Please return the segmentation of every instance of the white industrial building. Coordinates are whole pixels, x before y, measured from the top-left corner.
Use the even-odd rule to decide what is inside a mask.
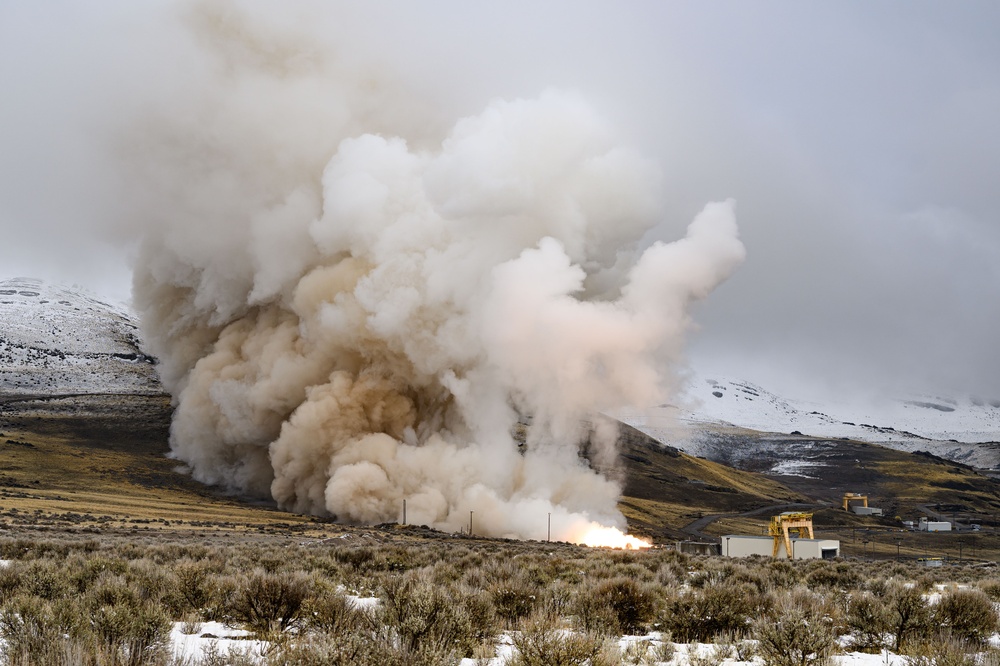
[[[918,525],[918,529],[921,531],[935,532],[948,531],[952,531],[952,524],[947,521],[928,521],[926,517],[920,517]]]
[[[883,509],[881,508],[864,506],[851,505],[851,510],[855,515],[872,516],[883,516]]]
[[[754,555],[772,557],[775,538],[767,536],[727,535],[721,538],[721,550],[723,556],[732,557],[746,557]],[[839,556],[839,540],[833,540],[800,538],[791,537],[792,559],[832,559]],[[788,558],[783,539],[779,539],[778,558]]]

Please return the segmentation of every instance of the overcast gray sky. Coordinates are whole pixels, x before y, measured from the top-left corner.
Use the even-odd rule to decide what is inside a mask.
[[[342,40],[349,57],[377,61],[448,121],[480,111],[494,97],[531,97],[550,87],[578,90],[633,144],[663,165],[668,217],[654,237],[674,239],[705,202],[733,197],[748,262],[696,312],[701,328],[689,348],[695,367],[751,378],[779,388],[801,381],[860,389],[908,386],[1000,396],[1000,218],[1000,5],[994,2],[899,2],[564,2],[534,3],[389,2],[336,6],[315,15],[312,28],[319,39]],[[127,298],[130,250],[109,221],[121,196],[111,145],[118,127],[155,101],[164,81],[192,76],[189,41],[176,19],[178,3],[10,2],[0,3],[0,277],[29,275],[82,285],[110,297]],[[299,12],[259,8],[279,21]]]

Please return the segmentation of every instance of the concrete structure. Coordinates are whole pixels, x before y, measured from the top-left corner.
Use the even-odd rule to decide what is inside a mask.
[[[880,508],[854,505],[853,505],[852,504],[851,510],[854,514],[868,516],[868,515],[875,516],[882,516],[884,511]]]
[[[950,531],[952,530],[952,524],[947,521],[930,521],[925,517],[920,517],[918,525],[918,529],[921,531],[933,532]]]
[[[754,555],[772,556],[774,541],[774,537],[766,536],[726,535],[721,538],[721,548],[723,556],[732,557],[746,557]],[[835,540],[815,539],[791,537],[789,541],[791,545],[791,559],[832,559],[839,556],[839,541]],[[787,558],[784,539],[780,539],[779,544],[779,551],[776,557]]]
[[[693,555],[697,555],[716,556],[720,554],[721,547],[719,543],[709,542],[685,541],[677,541],[676,546],[677,552]]]

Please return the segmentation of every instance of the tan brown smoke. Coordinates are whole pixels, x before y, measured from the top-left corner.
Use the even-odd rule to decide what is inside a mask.
[[[337,49],[308,33],[300,40],[286,22],[277,30],[222,3],[204,4],[190,12],[206,75],[182,91],[180,109],[144,121],[134,158],[135,215],[145,221],[135,280],[135,302],[143,311],[144,332],[176,403],[170,445],[198,480],[274,499],[282,508],[367,523],[398,520],[405,499],[409,521],[456,531],[475,511],[477,532],[523,537],[542,537],[551,512],[554,537],[571,535],[582,524],[624,525],[616,506],[620,488],[580,457],[583,422],[608,409],[664,402],[672,388],[671,365],[679,359],[690,306],[724,280],[744,257],[730,202],[709,204],[676,243],[638,247],[642,234],[661,220],[657,166],[624,145],[580,95],[550,90],[533,99],[492,100],[481,113],[447,125],[393,88],[390,76],[371,86],[372,71],[333,56]],[[520,452],[510,433],[519,416],[533,419],[526,448]]]

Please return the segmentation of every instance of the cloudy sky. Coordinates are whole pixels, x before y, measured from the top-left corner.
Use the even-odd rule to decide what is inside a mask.
[[[696,313],[701,328],[688,345],[693,365],[704,371],[754,379],[779,389],[803,382],[858,391],[909,388],[1000,395],[1000,218],[1000,39],[1000,6],[993,2],[904,2],[563,2],[535,3],[386,2],[370,7],[282,3],[280,11],[250,2],[244,6],[338,48],[345,59],[367,62],[406,89],[417,116],[447,123],[479,112],[493,98],[533,97],[550,87],[577,91],[590,101],[627,142],[661,164],[666,215],[647,240],[676,238],[706,202],[733,197],[748,260]],[[122,232],[120,201],[129,197],[119,160],[123,142],[135,141],[137,118],[168,103],[177,83],[201,75],[192,38],[183,25],[184,3],[34,3],[0,2],[0,278],[26,274],[83,286],[110,297],[127,299],[134,238]]]

